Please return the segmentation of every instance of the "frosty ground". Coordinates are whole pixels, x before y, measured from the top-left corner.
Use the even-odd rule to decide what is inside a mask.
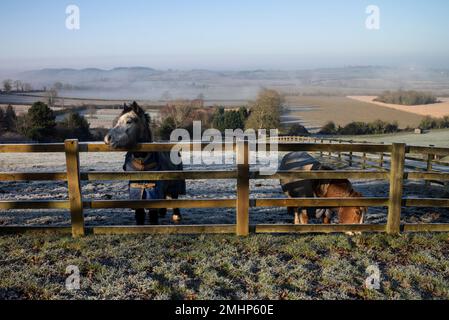
[[[365,234],[352,237],[344,235],[251,235],[245,239],[232,235],[186,235],[90,236],[80,239],[73,239],[67,236],[34,234],[0,236],[0,299],[327,299],[449,299],[449,235],[436,234],[404,234],[396,237],[383,234]],[[0,186],[0,199],[67,199],[67,188],[65,182],[2,182]],[[42,172],[49,171],[65,171],[64,154],[29,154],[25,157],[14,154],[1,154],[0,171]],[[2,210],[0,214],[0,225],[58,226],[71,224],[69,214],[63,210]],[[187,182],[188,194],[183,198],[234,198],[236,185],[233,180],[200,180]],[[235,223],[235,211],[232,209],[183,209],[183,224]],[[127,199],[127,181],[119,182],[83,182],[83,194],[86,199]],[[120,209],[86,210],[86,225],[134,225],[133,210]],[[124,155],[120,153],[81,154],[81,170],[120,171]],[[447,209],[406,208],[401,219],[407,222],[449,222]],[[293,217],[288,215],[285,208],[253,208],[250,213],[251,223],[291,223]],[[263,180],[251,183],[251,197],[284,197],[277,180]],[[434,185],[426,187],[421,183],[407,183],[405,190],[407,196],[424,197],[448,197],[444,187]],[[388,193],[388,183],[384,181],[353,181],[355,187],[367,196],[385,197]],[[65,288],[66,268],[70,265],[79,266],[82,287],[76,291],[69,291]],[[367,267],[377,265],[380,271],[380,290],[366,288]],[[384,223],[386,219],[386,208],[370,208],[366,223]],[[203,165],[188,165],[185,170],[205,170]],[[232,165],[206,167],[218,170],[232,170]],[[161,224],[171,224],[168,217],[161,220]]]

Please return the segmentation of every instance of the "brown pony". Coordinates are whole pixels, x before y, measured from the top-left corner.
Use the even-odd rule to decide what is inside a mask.
[[[290,179],[281,181],[282,188],[288,197],[296,198],[303,197],[332,198],[359,198],[363,195],[354,190],[350,181],[346,179],[316,180],[305,180]],[[320,209],[316,210],[316,217],[321,219],[323,223],[328,224],[331,222],[332,214],[337,213],[339,224],[363,224],[364,216],[367,211],[367,207],[340,207],[335,208]],[[286,155],[281,162],[279,169],[286,171],[303,171],[326,170],[332,170],[331,168],[323,165],[310,155],[304,152],[293,152]],[[308,211],[304,208],[291,207],[287,210],[294,213],[294,224],[308,224]]]
[[[354,190],[350,181],[346,179],[342,179],[338,180],[315,180],[313,189],[315,197],[322,198],[361,198],[362,194]],[[327,211],[336,212],[338,217],[339,224],[362,224],[367,211],[367,207],[339,207],[337,208],[333,208],[327,209]],[[322,220],[324,224],[329,224],[331,220],[329,214],[322,214]],[[320,170],[328,170],[328,168],[324,167]]]

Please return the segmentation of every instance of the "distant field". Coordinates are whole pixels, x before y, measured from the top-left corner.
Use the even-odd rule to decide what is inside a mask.
[[[13,105],[13,107],[17,115],[20,115],[28,112],[28,109],[32,106],[30,105]],[[0,104],[0,107],[4,109],[9,105],[7,104]],[[63,108],[57,107],[53,107],[55,108],[51,108],[55,111],[61,110]]]
[[[333,121],[338,125],[344,125],[353,121],[359,121],[370,122],[378,119],[386,121],[392,121],[396,120],[401,128],[418,126],[423,117],[414,113],[406,112],[365,102],[359,101],[345,97],[333,96],[287,96],[286,101],[287,105],[292,107],[305,106],[309,106],[309,108],[294,108],[288,116],[301,118],[305,123],[312,123],[316,126],[321,126],[329,121]]]
[[[345,140],[350,139],[356,141],[381,142],[390,143],[396,142],[399,143],[406,143],[406,144],[423,146],[434,145],[438,147],[449,147],[449,129],[443,129],[441,130],[433,130],[424,134],[404,133],[393,134],[383,135],[378,135],[348,136],[338,137]]]
[[[348,98],[358,101],[365,102],[378,105],[378,106],[390,108],[401,111],[413,113],[424,116],[429,115],[435,117],[441,117],[449,115],[449,98],[438,98],[442,102],[433,104],[412,106],[390,104],[379,102],[373,101],[377,96],[349,96]]]

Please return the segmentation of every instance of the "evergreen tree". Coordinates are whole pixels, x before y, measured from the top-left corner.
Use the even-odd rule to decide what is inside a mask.
[[[222,132],[226,129],[224,125],[224,114],[225,112],[224,107],[218,107],[215,112],[213,116],[212,125],[215,129],[217,129]]]
[[[4,113],[5,120],[6,126],[6,130],[11,131],[16,131],[17,117],[17,116],[13,107],[11,106],[13,105],[8,105]]]
[[[174,119],[171,117],[166,117],[162,122],[160,126],[158,131],[158,135],[161,140],[166,140],[166,141],[170,140],[170,136],[172,132],[172,131],[176,129],[176,125]]]
[[[48,140],[54,133],[54,129],[56,125],[54,112],[43,102],[35,102],[29,110],[25,118],[25,120],[21,129],[22,133],[31,139],[35,140],[40,141]]]
[[[64,128],[68,131],[67,132],[64,138],[75,138],[81,140],[87,140],[91,139],[90,126],[88,122],[85,117],[76,112],[71,112],[63,121],[60,126]]]

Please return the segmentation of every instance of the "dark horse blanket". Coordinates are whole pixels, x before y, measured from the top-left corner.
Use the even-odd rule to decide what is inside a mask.
[[[330,170],[330,168],[323,165],[317,160],[309,154],[305,152],[291,152],[283,158],[279,167],[279,170],[288,171],[305,171],[326,170]],[[292,179],[281,179],[280,181],[283,192],[290,197],[294,198],[311,197],[315,197],[315,189],[320,183],[320,181],[314,180],[290,178]],[[333,216],[331,210],[327,209],[318,209],[314,212],[317,218],[321,218],[323,214],[329,217]]]
[[[307,171],[320,170],[321,166],[321,163],[306,152],[293,152],[288,154],[283,158],[279,167],[279,170],[286,171]],[[314,197],[313,185],[311,180],[302,180],[294,178],[289,179],[282,179],[280,181],[283,192],[287,194],[292,197]]]
[[[129,191],[130,199],[138,200],[145,199],[164,199],[168,196],[176,198],[180,195],[186,194],[186,187],[185,180],[161,180],[157,181],[133,181],[129,183]],[[183,171],[183,164],[175,165],[170,161],[170,152],[131,153],[133,152],[127,152],[125,159],[125,163],[123,167],[124,171]]]

